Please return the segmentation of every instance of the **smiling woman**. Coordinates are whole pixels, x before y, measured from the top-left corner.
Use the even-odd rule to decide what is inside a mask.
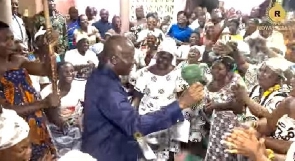
[[[59,80],[58,85],[59,93],[61,98],[61,102],[58,108],[60,117],[64,121],[57,127],[52,124],[48,126],[51,132],[52,140],[56,147],[58,156],[62,156],[72,149],[79,149],[81,144],[82,118],[82,114],[83,106],[82,106],[84,99],[84,89],[85,85],[84,81],[74,81],[75,74],[73,64],[66,62],[59,64],[58,69]],[[47,97],[52,91],[52,85],[47,85],[41,92],[41,97]],[[67,135],[62,135],[61,133],[65,133]]]

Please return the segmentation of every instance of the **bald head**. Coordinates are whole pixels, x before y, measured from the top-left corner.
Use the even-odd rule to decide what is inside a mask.
[[[103,52],[106,55],[104,56],[111,58],[109,57],[115,56],[115,55],[124,57],[127,56],[127,57],[131,55],[130,54],[134,53],[134,46],[132,42],[127,38],[120,35],[115,35],[111,37],[105,42]]]
[[[102,54],[99,54],[100,63],[108,65],[117,75],[129,75],[129,74],[131,70],[134,65],[134,56],[135,50],[132,42],[125,37],[118,35],[116,35],[112,36],[105,42],[104,47]]]

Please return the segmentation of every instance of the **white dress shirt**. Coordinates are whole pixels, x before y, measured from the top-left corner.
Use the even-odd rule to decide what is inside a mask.
[[[28,43],[28,38],[25,27],[24,23],[22,19],[16,15],[13,15],[12,18],[12,20],[10,28],[13,33],[14,37],[14,40],[19,40],[23,42],[27,47]]]
[[[65,62],[69,62],[73,64],[74,66],[79,65],[84,65],[88,64],[89,61],[93,62],[97,68],[98,64],[98,62],[99,62],[97,57],[96,55],[93,51],[89,50],[86,51],[85,55],[81,55],[78,51],[77,49],[73,49],[68,51],[65,53],[65,59],[64,57]]]

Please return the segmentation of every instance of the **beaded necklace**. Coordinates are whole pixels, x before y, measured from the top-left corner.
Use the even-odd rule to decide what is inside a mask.
[[[278,84],[270,88],[263,93],[263,97],[267,97],[272,93],[275,91],[277,91],[282,87]]]

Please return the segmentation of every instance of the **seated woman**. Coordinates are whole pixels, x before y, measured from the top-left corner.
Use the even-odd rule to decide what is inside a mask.
[[[70,63],[74,65],[74,68],[77,73],[76,77],[82,79],[82,80],[86,80],[94,68],[98,66],[98,59],[95,53],[91,50],[89,50],[89,42],[87,38],[83,38],[77,41],[77,49],[73,49],[66,52],[65,55],[65,61]]]
[[[215,33],[216,35],[214,28],[214,24],[212,22],[208,22],[205,26],[205,29],[203,37],[201,39],[201,43],[206,46],[209,46],[210,42],[211,44],[215,38]]]
[[[186,12],[182,11],[181,11],[177,13],[177,24],[173,24],[170,28],[168,32],[168,35],[176,40],[176,41],[178,45],[183,45],[181,44],[185,43],[189,42],[189,37],[190,39],[191,33],[194,31],[188,26],[189,24],[189,16]]]
[[[74,34],[75,41],[76,43],[82,38],[87,38],[89,42],[90,45],[93,45],[100,41],[101,39],[99,32],[94,26],[89,25],[88,19],[87,16],[82,14],[82,15],[79,16],[78,20],[79,28],[75,29]]]
[[[140,31],[137,35],[138,35],[135,45],[139,45],[143,43],[146,39],[148,34],[151,33],[157,37],[157,38],[162,40],[165,36],[163,32],[159,29],[157,27],[158,20],[157,17],[154,16],[154,14],[152,14],[148,17],[147,18],[147,29],[144,29]]]
[[[82,104],[84,99],[84,89],[86,85],[84,81],[75,81],[74,79],[75,75],[74,66],[70,63],[65,62],[58,65],[58,74],[59,80],[58,84],[59,94],[61,100],[59,108],[59,114],[63,121],[68,125],[67,130],[71,131],[75,131],[75,136],[71,136],[74,135],[70,133],[65,136],[72,137],[77,137],[81,136],[82,126],[82,112],[83,108]],[[73,149],[80,149],[81,141],[79,138],[73,140],[72,145],[65,145],[61,148],[57,147],[58,154],[64,153],[64,148]],[[43,89],[40,94],[42,98],[46,98],[50,94],[52,93],[52,85],[50,84]],[[60,137],[57,132],[52,130],[52,136],[53,142],[61,143],[58,142],[58,137]],[[53,128],[55,126],[50,126]]]
[[[29,134],[30,132],[30,128],[27,122],[21,117],[17,115],[15,111],[6,109],[0,109],[0,146],[0,155],[1,161],[29,161],[32,156],[32,150],[30,144]],[[83,158],[84,161],[97,161],[89,155],[76,150],[68,153],[64,156],[58,159],[62,161],[67,161],[72,158]],[[37,161],[51,161],[55,160],[54,155],[46,154],[41,158]]]
[[[203,54],[205,50],[205,46],[202,46],[201,44],[200,37],[200,33],[196,32],[192,32],[192,33],[189,39],[189,44],[185,44],[180,46],[177,51],[177,64],[181,62],[182,61],[183,61],[187,60],[189,52],[192,47],[196,48],[201,53],[200,58],[202,58],[202,54]]]
[[[146,40],[143,42],[140,48],[142,52],[141,58],[142,57],[144,61],[144,66],[141,67],[147,66],[152,62],[154,62],[158,47],[159,43],[160,43],[158,38],[152,33],[149,33],[147,36]]]
[[[69,125],[81,127],[80,121],[80,117],[82,113],[82,109],[83,109],[82,105],[84,98],[84,94],[85,82],[83,85],[83,82],[74,80],[75,76],[75,72],[74,67],[71,63],[65,62],[63,63],[58,64],[58,75],[59,77],[58,88],[60,91],[61,103],[59,109],[60,107],[60,114],[61,116]],[[41,91],[41,98],[45,98],[54,91],[52,91],[52,86],[51,84],[47,86]]]
[[[30,128],[28,124],[22,117],[18,116],[16,112],[12,110],[4,109],[3,110],[1,106],[0,119],[0,152],[0,157],[2,161],[17,161],[22,160],[27,161],[31,159],[31,149],[29,137]]]

